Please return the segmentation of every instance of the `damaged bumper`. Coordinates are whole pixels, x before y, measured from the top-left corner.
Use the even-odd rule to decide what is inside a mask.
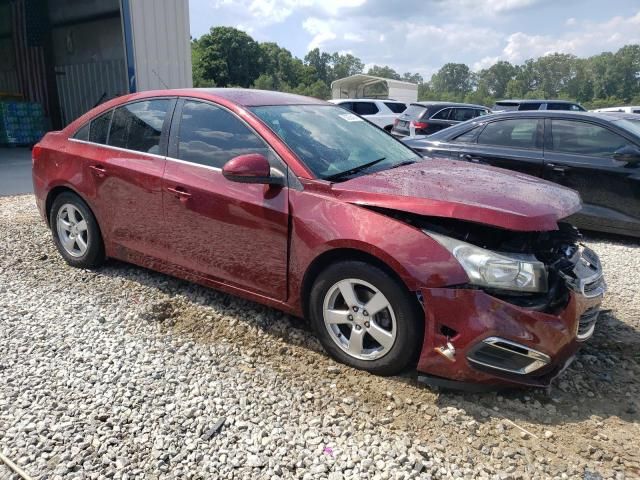
[[[581,248],[572,273],[563,279],[568,293],[565,304],[552,313],[537,310],[514,304],[480,289],[468,288],[424,288],[421,293],[425,308],[425,336],[421,355],[418,364],[418,371],[427,375],[456,381],[501,385],[546,386],[570,364],[581,343],[589,338],[594,330],[602,298],[606,288],[597,255],[588,249]]]

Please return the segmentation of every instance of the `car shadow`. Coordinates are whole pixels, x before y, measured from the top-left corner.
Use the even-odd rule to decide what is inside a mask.
[[[380,395],[391,385],[398,387],[404,395],[421,395],[426,391],[436,396],[435,405],[440,408],[449,407],[462,408],[479,423],[498,416],[517,422],[545,425],[581,422],[587,419],[615,417],[627,422],[639,421],[637,392],[640,376],[640,332],[609,312],[603,312],[593,337],[585,343],[572,365],[547,389],[516,389],[471,393],[433,388],[419,381],[417,371],[390,378],[378,377],[342,366],[344,377],[353,377],[353,385],[364,379],[373,391],[381,391]],[[158,321],[167,332],[191,335],[197,342],[213,342],[221,336],[229,337],[229,331],[217,331],[215,317],[199,315],[202,306],[231,318],[232,328],[250,328],[280,340],[287,346],[300,347],[311,356],[308,364],[338,365],[327,357],[307,322],[262,305],[153,271],[111,259],[99,271],[100,275],[133,281],[166,294],[171,300],[151,307],[142,317],[147,321]],[[301,361],[299,354],[293,358],[285,347],[276,360],[283,363],[284,368],[295,370]],[[299,371],[306,375],[308,370],[303,368]]]

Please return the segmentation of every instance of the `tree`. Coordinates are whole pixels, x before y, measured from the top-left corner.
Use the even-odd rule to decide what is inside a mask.
[[[235,86],[250,87],[260,74],[260,65],[261,51],[259,45],[247,34],[237,29],[230,27],[215,27],[197,40],[197,54],[194,69],[198,71],[199,80],[206,82],[213,82],[220,87]]]
[[[470,92],[474,85],[474,76],[467,65],[458,63],[447,63],[435,74],[432,76],[431,83],[432,89],[439,93],[450,93],[456,95],[464,95]]]
[[[478,74],[478,86],[482,85],[486,90],[489,95],[497,98],[501,98],[505,96],[508,84],[517,74],[517,68],[507,61],[499,61],[487,69],[481,70]]]
[[[331,65],[332,56],[325,52],[320,52],[319,48],[315,48],[307,53],[304,59],[304,63],[314,68],[315,72],[316,80],[319,80],[327,84],[330,83]]]
[[[421,74],[407,72],[402,75],[401,80],[405,81],[418,84],[423,84],[424,80]]]
[[[370,75],[385,78],[393,79],[397,80],[401,80],[401,76],[393,69],[391,67],[374,65],[368,70],[367,74]]]
[[[342,78],[361,73],[363,72],[364,66],[363,62],[358,58],[350,54],[340,54],[337,52],[331,56],[332,71],[330,77],[331,81]]]

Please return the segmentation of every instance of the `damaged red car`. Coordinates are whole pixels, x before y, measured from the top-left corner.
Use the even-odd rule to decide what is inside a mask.
[[[580,345],[593,334],[605,285],[597,254],[580,244],[579,232],[562,220],[580,209],[580,199],[574,191],[528,176],[504,170],[449,160],[425,160],[381,129],[333,104],[295,95],[243,89],[185,89],[131,94],[98,106],[60,131],[49,133],[33,150],[33,179],[39,211],[51,229],[55,244],[67,263],[80,268],[96,268],[108,257],[127,261],[259,302],[309,320],[326,351],[340,362],[381,375],[392,375],[412,368],[436,381],[545,386],[570,362]]]

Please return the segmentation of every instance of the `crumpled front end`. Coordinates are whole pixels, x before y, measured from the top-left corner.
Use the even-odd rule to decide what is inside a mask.
[[[589,339],[593,333],[606,286],[598,256],[591,250],[571,240],[571,236],[560,232],[553,239],[536,244],[536,256],[545,263],[549,278],[549,286],[546,292],[535,294],[519,294],[468,285],[445,288],[422,288],[420,293],[425,309],[425,334],[423,347],[417,370],[428,375],[461,382],[500,385],[546,386],[570,364],[581,343]]]

